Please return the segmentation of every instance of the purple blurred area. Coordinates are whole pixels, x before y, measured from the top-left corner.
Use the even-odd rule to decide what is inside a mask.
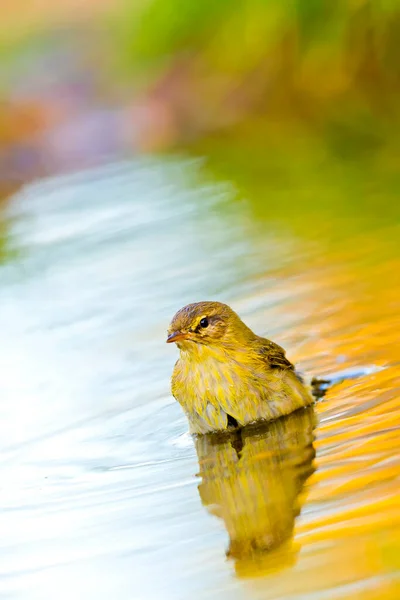
[[[59,39],[55,38],[34,54],[26,57],[7,74],[7,96],[2,110],[0,178],[5,189],[35,177],[82,168],[115,158],[127,149],[127,110],[102,96],[99,82],[94,66],[82,60],[84,52],[76,50],[74,35]]]

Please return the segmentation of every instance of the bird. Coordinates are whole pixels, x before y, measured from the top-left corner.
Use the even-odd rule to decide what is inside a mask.
[[[271,421],[313,403],[313,397],[302,379],[286,356],[284,349],[274,342],[255,334],[227,304],[214,301],[201,301],[184,306],[174,315],[168,329],[167,343],[175,343],[181,354],[175,364],[171,380],[171,393],[181,406],[188,420],[190,433],[199,435],[236,429],[258,421]]]

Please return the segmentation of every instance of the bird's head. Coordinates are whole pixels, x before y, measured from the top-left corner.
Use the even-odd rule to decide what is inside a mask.
[[[180,349],[190,350],[196,344],[217,347],[227,347],[245,343],[246,339],[250,339],[255,336],[248,327],[243,323],[239,317],[228,305],[219,302],[205,301],[187,305],[178,311],[173,318],[168,329],[167,343],[175,342]]]

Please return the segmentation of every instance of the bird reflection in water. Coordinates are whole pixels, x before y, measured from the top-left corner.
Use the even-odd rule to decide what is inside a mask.
[[[316,417],[311,407],[269,423],[255,425],[223,434],[209,434],[197,437],[195,441],[199,461],[201,482],[198,488],[202,502],[209,512],[223,520],[230,539],[227,557],[234,559],[237,574],[249,575],[251,571],[275,569],[278,565],[272,566],[277,559],[276,549],[280,550],[278,562],[280,568],[293,560],[292,540],[295,521],[301,510],[303,486],[314,470],[313,461],[315,454],[313,445]]]

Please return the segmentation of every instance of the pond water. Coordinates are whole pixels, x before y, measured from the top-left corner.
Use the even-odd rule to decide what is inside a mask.
[[[399,413],[400,392],[399,223],[378,220],[374,228],[343,228],[343,217],[304,214],[301,228],[282,210],[281,218],[258,218],[249,202],[237,200],[231,185],[203,181],[199,161],[184,159],[141,159],[67,177],[39,181],[17,193],[8,206],[8,255],[0,270],[0,325],[1,329],[0,424],[1,472],[0,515],[0,587],[2,599],[183,599],[257,599],[400,598]],[[256,332],[279,342],[307,376],[322,376],[333,380],[325,396],[313,409],[231,439],[193,441],[187,433],[187,421],[169,391],[169,378],[178,352],[164,341],[168,322],[176,310],[188,302],[210,299],[228,302]]]

